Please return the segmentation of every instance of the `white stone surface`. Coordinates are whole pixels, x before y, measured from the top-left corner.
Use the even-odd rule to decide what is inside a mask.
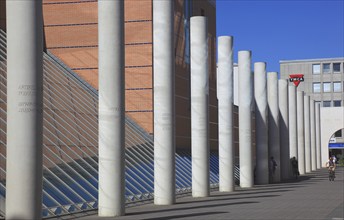
[[[124,151],[125,145],[125,89],[124,78],[125,74],[124,69],[124,5],[123,1],[114,1],[100,0],[98,3],[98,28],[99,50],[99,207],[98,212],[99,216],[106,217],[120,216],[125,214],[125,162],[124,164],[125,155]]]
[[[316,142],[315,129],[316,131],[315,124],[315,120],[316,122],[315,115],[315,104],[314,100],[311,99],[310,102],[310,125],[311,147],[311,169],[312,171],[316,171],[317,167],[316,154]]]
[[[306,173],[312,172],[311,171],[311,145],[310,126],[310,97],[307,95],[305,95],[304,98],[304,129],[305,147],[305,169]]]
[[[269,110],[268,119],[268,140],[269,154],[269,158],[273,157],[277,163],[277,165],[273,179],[273,182],[280,182],[281,178],[281,174],[280,145],[279,122],[278,89],[278,76],[277,72],[268,72],[267,77],[267,84],[268,106]]]
[[[297,121],[298,141],[298,157],[297,155],[299,170],[300,174],[305,174],[305,143],[304,132],[305,134],[304,127],[304,92],[302,91],[297,91]]]
[[[320,169],[322,167],[321,158],[321,141],[320,124],[320,103],[316,103],[315,106],[315,116],[316,136],[316,156],[317,164],[316,162],[317,169]]]
[[[326,107],[324,108],[320,108],[320,115],[321,123],[320,121],[321,142],[321,166],[324,167],[329,158],[329,149],[328,147],[329,141],[331,137],[337,130],[342,129],[344,128],[344,107]]]
[[[24,1],[7,1],[7,92],[7,126],[6,195],[6,219],[41,219],[42,215],[42,147],[43,111],[43,65],[42,67],[43,48],[42,0],[26,0]]]
[[[256,122],[255,126],[256,134],[256,184],[269,184],[269,173],[268,160],[269,162],[268,153],[268,116],[267,93],[267,82],[266,67],[266,63],[262,62],[255,62],[254,65],[254,88],[255,110],[255,116]]]
[[[234,157],[233,134],[233,36],[222,36],[218,38],[218,65],[217,86],[218,108],[219,141],[219,191],[224,192],[229,192],[234,191],[235,184],[234,179]]]
[[[190,35],[191,45],[191,132],[192,140],[191,138],[192,169],[192,197],[206,197],[210,195],[209,174],[209,157],[210,153],[209,144],[209,127],[208,98],[209,94],[208,81],[208,45],[207,18],[202,16],[191,17]]]
[[[154,58],[153,56],[154,84],[154,204],[159,205],[170,205],[175,203],[175,186],[176,182],[175,169],[175,101],[174,97],[175,91],[175,74],[174,43],[174,1],[153,1],[153,40]]]
[[[289,123],[288,102],[288,80],[284,79],[280,79],[279,81],[278,79],[279,108],[279,112],[280,116],[279,120],[280,134],[280,157],[281,164],[280,162],[281,172],[281,180],[285,180],[289,179],[290,167],[290,163],[289,142]]]
[[[240,178],[240,186],[244,188],[248,188],[253,187],[254,181],[253,165],[252,148],[252,133],[251,115],[252,117],[251,108],[252,103],[253,99],[252,97],[252,93],[251,58],[251,51],[238,51],[238,66],[239,86],[239,150]]]
[[[298,135],[297,128],[297,98],[296,87],[291,83],[290,82],[288,91],[289,91],[288,95],[289,107],[288,105],[289,113],[289,143],[290,147],[289,148],[290,158],[296,157],[297,159],[298,155],[298,145],[297,147],[298,142],[297,135]]]

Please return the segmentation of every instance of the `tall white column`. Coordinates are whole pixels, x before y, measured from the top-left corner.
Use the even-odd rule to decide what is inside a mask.
[[[175,80],[174,41],[174,1],[153,1],[153,37],[154,59],[153,63],[154,71],[154,204],[159,205],[170,205],[175,203],[175,128],[175,107],[174,90]]]
[[[207,29],[207,18],[202,16],[196,16],[190,18],[191,61],[191,128],[192,138],[191,143],[192,147],[192,197],[206,197],[210,195],[209,176],[209,157],[210,153],[208,132],[209,128],[208,119],[209,119],[208,112],[208,98],[209,94],[208,81],[208,47],[207,38],[208,34]]]
[[[41,219],[42,214],[42,157],[43,95],[43,66],[42,62],[43,54],[43,33],[42,10],[42,0],[26,0],[24,1],[7,1],[7,100],[7,159],[6,188],[6,219]]]
[[[298,135],[297,128],[297,97],[296,88],[293,84],[289,84],[288,95],[289,107],[288,105],[289,113],[289,145],[290,145],[289,149],[290,153],[290,158],[296,157],[297,159],[298,155],[298,145],[297,147],[298,142],[297,135]]]
[[[269,111],[268,118],[268,140],[269,154],[269,158],[274,157],[274,158],[278,165],[275,171],[273,178],[273,182],[280,182],[281,178],[280,167],[281,167],[280,152],[279,120],[278,93],[278,76],[277,72],[268,72],[267,77],[267,83],[268,107]]]
[[[290,156],[289,149],[289,124],[288,103],[288,80],[284,79],[280,79],[278,82],[278,90],[279,98],[278,96],[279,104],[279,112],[280,116],[279,120],[280,134],[280,157],[281,164],[280,162],[281,172],[281,178],[284,180],[289,179]]]
[[[302,91],[297,91],[297,122],[298,142],[298,157],[297,155],[299,170],[300,174],[305,174],[305,147],[304,128],[304,92]]]
[[[238,55],[238,59],[239,85],[239,150],[240,178],[240,186],[244,188],[252,187],[254,183],[253,163],[252,150],[252,138],[251,109],[251,105],[253,100],[252,95],[252,90],[251,63],[251,51],[239,51]]]
[[[315,133],[316,139],[316,165],[317,169],[321,169],[322,168],[321,159],[321,142],[320,125],[321,127],[320,120],[320,103],[316,103],[315,106],[315,125],[316,129]]]
[[[306,173],[311,172],[311,146],[310,126],[310,97],[307,95],[305,95],[304,98],[304,127],[305,133],[304,131],[305,145],[305,171],[308,172]]]
[[[268,160],[269,162],[268,153],[268,116],[267,93],[267,82],[266,67],[266,63],[262,62],[255,62],[254,65],[254,87],[255,109],[255,116],[256,124],[255,122],[256,140],[256,184],[269,184],[269,173]]]
[[[98,0],[98,28],[99,50],[99,207],[98,214],[103,217],[120,216],[125,214],[125,165],[124,161],[125,155],[125,97],[124,46],[124,1],[119,1]]]
[[[311,99],[310,102],[310,125],[311,147],[311,170],[314,171],[316,170],[316,162],[317,164],[316,157],[316,147],[315,126],[315,104],[314,100]]]
[[[219,191],[224,192],[229,192],[234,191],[235,182],[234,181],[234,157],[233,134],[233,37],[229,36],[222,36],[218,38],[218,65],[217,86],[218,108],[219,137]]]

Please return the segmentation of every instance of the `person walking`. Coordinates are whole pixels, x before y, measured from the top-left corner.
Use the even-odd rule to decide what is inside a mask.
[[[298,160],[297,162],[296,157],[293,157],[291,160],[292,171],[293,177],[294,175],[297,180],[299,175],[298,166]]]
[[[275,157],[271,156],[269,162],[269,169],[270,183],[273,183],[274,179],[275,172],[277,167],[277,163],[274,158]]]

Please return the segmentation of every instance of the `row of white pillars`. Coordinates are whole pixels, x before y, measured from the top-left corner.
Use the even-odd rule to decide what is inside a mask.
[[[42,48],[42,1],[36,0],[26,1],[9,1],[7,5],[8,39],[8,131],[6,219],[41,219],[42,189]],[[125,134],[124,119],[124,6],[122,1],[110,1],[100,0],[98,4],[99,34],[99,216],[118,216],[125,214],[124,141]],[[154,81],[155,169],[155,204],[167,205],[175,203],[175,174],[174,69],[174,16],[173,1],[153,1],[154,49]],[[191,22],[191,75],[192,141],[192,196],[197,197],[209,196],[209,149],[208,126],[208,64],[207,21],[206,17],[192,17]],[[255,93],[258,123],[260,138],[257,138],[257,171],[259,183],[268,183],[267,165],[268,155],[272,156],[285,168],[286,158],[280,156],[281,150],[283,155],[287,152],[286,146],[287,142],[280,141],[280,134],[284,136],[290,122],[290,128],[295,127],[296,109],[289,107],[290,120],[286,111],[288,104],[285,81],[280,81],[280,89],[278,91],[277,72],[268,73],[268,80],[264,79],[266,72],[266,63],[255,63],[256,79]],[[219,124],[220,178],[220,191],[234,191],[234,161],[232,129],[233,71],[233,41],[231,37],[219,38],[219,115],[221,119]],[[251,51],[239,51],[239,95],[240,187],[253,187],[253,171],[251,109],[252,99]],[[303,92],[298,92],[297,100],[298,112],[298,139],[290,132],[290,156],[298,155],[301,175],[309,168],[320,167],[319,104],[315,109],[315,132],[318,138],[313,140],[314,136],[310,130],[310,141],[315,140],[317,154],[312,154],[312,162],[316,156],[318,160],[310,166],[305,163],[303,124],[304,117]],[[285,178],[287,171],[277,168],[274,181],[280,181],[280,177]],[[21,111],[20,103],[28,103],[32,106],[29,112]],[[290,89],[289,102],[295,102],[295,89]],[[269,112],[269,135],[267,135],[267,109],[269,105]],[[284,128],[279,129],[279,114]],[[299,141],[297,151],[295,147],[296,138]],[[26,183],[16,188],[18,182]],[[309,107],[305,103],[306,115]]]
[[[290,157],[297,157],[299,164],[299,168],[300,174],[304,174],[321,168],[320,155],[321,155],[320,146],[320,105],[315,103],[308,95],[305,95],[303,91],[297,91],[295,86],[289,84],[289,131],[290,153]]]

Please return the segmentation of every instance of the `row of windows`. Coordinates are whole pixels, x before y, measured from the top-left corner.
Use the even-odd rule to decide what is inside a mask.
[[[329,82],[325,82],[323,83],[322,84],[322,92],[342,92],[342,83],[340,82],[332,82],[334,83]],[[319,82],[315,82],[317,83],[313,83],[313,93],[320,93],[321,91],[321,83]],[[331,84],[333,85],[331,90]]]
[[[342,102],[340,101],[342,100],[333,100],[333,104],[332,101],[323,101],[322,106],[325,107],[340,107]],[[320,103],[320,102],[321,101],[317,102]]]
[[[320,64],[313,64],[312,67],[312,73],[315,74],[320,74],[321,72],[321,65],[322,67],[322,73],[325,74],[330,74],[331,72],[336,73],[340,73],[341,71],[341,63],[323,63],[322,65]]]

